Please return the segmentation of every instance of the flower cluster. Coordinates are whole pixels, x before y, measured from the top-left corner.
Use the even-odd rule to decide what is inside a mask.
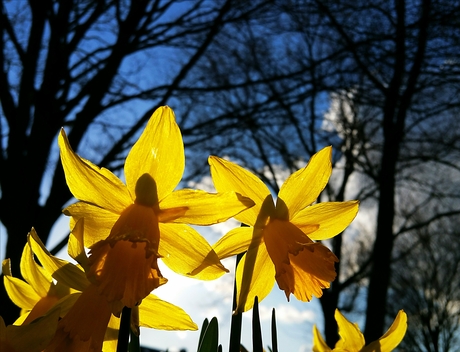
[[[124,181],[105,168],[100,168],[74,153],[63,129],[58,138],[61,159],[68,187],[78,202],[63,210],[69,216],[71,233],[68,242],[68,251],[75,264],[53,256],[44,246],[34,229],[29,233],[20,264],[24,281],[12,275],[8,258],[3,263],[4,284],[11,300],[23,310],[14,325],[6,326],[0,319],[0,343],[3,351],[116,351],[121,315],[129,314],[131,330],[138,333],[139,326],[170,330],[196,330],[197,326],[182,309],[155,296],[152,291],[169,281],[162,274],[158,265],[159,259],[175,273],[199,280],[214,280],[228,272],[220,260],[245,252],[236,270],[236,314],[252,309],[256,296],[260,302],[268,295],[276,282],[289,301],[291,293],[300,301],[310,301],[313,296],[319,297],[336,277],[335,264],[339,259],[320,241],[340,234],[353,220],[358,210],[358,201],[315,203],[327,183],[332,171],[331,158],[332,150],[329,146],[316,153],[306,166],[291,175],[285,182],[276,197],[256,175],[234,163],[214,156],[208,157],[216,193],[187,189],[177,190],[185,168],[185,157],[182,136],[170,107],[160,107],[153,114],[143,132],[128,154],[124,166]],[[225,221],[233,217],[244,225],[230,231],[212,246],[190,225],[210,225]],[[366,351],[360,330],[353,331],[345,319],[338,311],[336,315],[342,339],[334,350]],[[380,340],[395,347],[393,336],[398,335],[397,345],[404,335],[406,323],[404,313],[399,313],[396,325]],[[315,351],[330,351],[315,328]]]

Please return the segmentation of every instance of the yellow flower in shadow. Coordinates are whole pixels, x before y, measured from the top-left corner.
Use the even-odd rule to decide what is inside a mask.
[[[59,310],[54,310],[45,316],[35,320],[29,324],[19,326],[15,325],[6,326],[2,317],[0,317],[0,352],[38,352],[42,351],[52,338],[54,336],[58,322],[59,316]]]
[[[187,224],[208,225],[224,221],[254,204],[251,200],[232,192],[214,194],[190,189],[174,190],[181,180],[185,164],[183,141],[172,110],[168,107],[161,107],[155,111],[141,135],[128,154],[124,167],[125,184],[109,170],[98,167],[74,153],[63,130],[59,137],[61,159],[69,189],[79,202],[66,208],[64,213],[71,216],[71,227],[81,218],[85,218],[85,246],[90,248],[88,278],[98,287],[98,291],[114,304],[118,304],[120,311],[123,306],[133,307],[158,286],[165,283],[157,264],[157,259],[161,258],[166,265],[177,273],[205,280],[215,279],[227,271],[207,241]]]
[[[28,236],[28,242],[22,258],[21,264],[22,274],[26,273],[27,283],[11,276],[6,265],[10,261],[4,261],[4,270],[8,275],[5,285],[10,296],[16,304],[31,311],[29,315],[24,314],[15,323],[21,323],[26,317],[30,318],[32,314],[52,314],[56,311],[60,312],[61,320],[54,325],[55,337],[45,351],[89,351],[112,350],[116,349],[120,320],[118,316],[113,315],[112,304],[107,301],[106,297],[98,293],[97,286],[88,281],[84,270],[88,270],[89,261],[86,255],[83,243],[83,219],[76,224],[69,237],[68,248],[69,255],[77,261],[77,265],[51,255],[39,238],[33,228]],[[133,308],[134,324],[134,330],[140,326],[164,330],[197,330],[197,326],[181,308],[160,299],[153,294],[149,294],[140,305]],[[46,300],[47,305],[41,303],[41,297],[35,292],[54,292],[52,288],[46,289],[53,281],[57,281],[55,285],[65,287],[70,294],[65,295],[58,300]],[[32,252],[44,266],[39,266],[32,258]]]
[[[349,321],[342,315],[340,311],[336,309],[335,316],[338,326],[340,338],[336,344],[334,349],[332,349],[326,344],[316,326],[313,327],[314,341],[313,352],[385,352],[391,352],[400,344],[407,330],[407,314],[402,310],[399,311],[393,323],[385,334],[379,339],[365,346],[365,342],[364,337],[359,328],[358,325]]]
[[[342,232],[357,215],[359,201],[314,203],[326,185],[332,172],[331,162],[332,148],[327,147],[314,155],[307,166],[293,173],[282,186],[275,203],[267,186],[252,173],[233,163],[217,157],[211,156],[209,160],[213,182],[218,192],[227,192],[232,190],[250,198],[255,202],[255,206],[235,216],[237,220],[249,226],[233,229],[218,241],[213,247],[220,259],[226,258],[247,251],[240,262],[236,271],[237,295],[237,312],[243,312],[252,308],[255,295],[261,301],[271,290],[276,280],[280,289],[284,291],[288,300],[291,293],[300,301],[310,301],[313,295],[320,298],[323,288],[328,288],[336,276],[334,264],[338,258],[325,246],[312,240],[322,240],[330,238]]]

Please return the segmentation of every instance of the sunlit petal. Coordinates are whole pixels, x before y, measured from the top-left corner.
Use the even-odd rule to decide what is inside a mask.
[[[276,270],[276,280],[281,290],[284,290],[288,300],[291,293],[298,299],[302,301],[310,301],[313,295],[319,298],[322,294],[322,288],[329,287],[329,282],[333,280],[336,275],[334,265],[336,258],[328,248],[318,243],[314,243],[299,229],[288,221],[274,219],[264,228],[264,238],[269,255],[275,266]],[[311,232],[316,228],[310,228]]]
[[[270,292],[273,288],[275,281],[275,268],[268,254],[265,244],[261,243],[250,248],[247,253],[243,256],[238,265],[236,272],[236,280],[238,296],[237,299],[237,312],[242,312],[250,310],[253,306],[255,296],[257,296],[259,301],[262,301]]]
[[[316,325],[314,325],[313,332],[313,347],[312,351],[315,352],[330,352],[332,351],[326,343],[322,337]]]
[[[112,314],[110,318],[104,338],[103,346],[102,351],[116,351],[118,343],[118,335],[120,323],[120,318],[117,317]]]
[[[84,243],[85,247],[90,247],[95,243],[108,237],[113,226],[119,218],[121,212],[119,213],[115,213],[109,210],[104,209],[94,205],[82,202],[78,202],[71,205],[64,210],[64,214],[71,216],[70,227],[74,228],[78,220],[84,219]]]
[[[327,247],[319,243],[313,243],[306,246],[304,250],[297,255],[290,255],[290,268],[292,268],[293,286],[293,294],[299,301],[310,301],[313,295],[319,298],[323,294],[322,289],[330,287],[330,283],[336,278],[335,266],[335,262],[339,262],[337,258]]]
[[[339,310],[336,309],[335,314],[335,319],[337,322],[339,330],[340,340],[336,343],[336,348],[341,348],[345,350],[352,351],[361,351],[365,343],[364,337],[359,328],[357,324],[349,322],[342,314]]]
[[[52,284],[52,276],[42,267],[38,265],[35,261],[29,244],[27,243],[24,248],[20,264],[21,273],[23,277],[33,288],[37,292],[39,296],[44,297],[46,296]]]
[[[162,276],[158,268],[156,255],[152,253],[148,255],[146,250],[147,242],[135,242],[119,240],[115,242],[113,246],[107,241],[101,241],[94,245],[91,250],[89,260],[90,270],[87,274],[90,281],[96,283],[99,294],[103,295],[110,302],[119,301],[126,307],[132,308],[136,305],[154,289],[167,282]]]
[[[36,302],[40,300],[40,297],[31,286],[22,280],[11,276],[10,263],[10,259],[5,259],[2,264],[3,274],[3,279],[4,285],[9,297],[13,302],[17,306],[27,310],[31,310],[34,306]]]
[[[324,240],[335,236],[345,230],[355,217],[358,211],[359,205],[359,201],[349,201],[345,202],[326,202],[312,205],[300,211],[292,218],[291,222],[303,231],[307,231],[310,225],[320,225],[318,229],[307,235],[314,240]]]
[[[160,209],[163,211],[168,209],[177,207],[183,210],[183,214],[178,213],[178,217],[170,220],[175,222],[206,226],[225,221],[244,210],[254,205],[253,201],[234,192],[225,192],[214,194],[199,190],[183,189],[172,193],[160,202]],[[160,211],[159,217],[159,221],[163,223]]]
[[[392,351],[399,345],[403,338],[406,332],[407,328],[407,317],[406,313],[402,310],[400,310],[397,315],[393,323],[385,334],[377,341],[373,342],[364,348],[363,347],[362,352],[371,352],[375,351],[384,352],[388,352]]]
[[[159,248],[159,252],[162,260],[168,267],[177,273],[203,280],[212,280],[219,277],[228,271],[221,263],[217,255],[207,241],[195,230],[189,226],[182,224],[165,224],[159,223],[161,236]]]
[[[75,225],[72,230],[71,234],[69,235],[68,246],[68,254],[75,260],[84,268],[86,273],[88,266],[88,260],[85,249],[84,244],[84,219],[80,219]]]
[[[234,228],[218,240],[213,246],[213,248],[221,260],[228,257],[242,253],[248,249],[252,241],[254,228],[245,226],[243,227]]]
[[[61,159],[65,174],[67,184],[74,197],[82,201],[94,204],[114,212],[118,212],[122,211],[124,207],[132,202],[131,198],[127,189],[121,180],[110,171],[104,168],[100,168],[89,161],[82,158],[73,152],[65,133],[62,129],[59,138],[59,145],[61,153]]]
[[[327,147],[313,155],[306,167],[303,168],[294,173],[285,181],[280,190],[278,197],[284,201],[289,211],[289,219],[294,218],[297,213],[314,202],[325,187],[330,177],[332,170],[331,162],[332,152],[332,147]]]
[[[29,233],[28,240],[34,253],[37,257],[44,268],[52,274],[53,278],[69,287],[82,291],[89,285],[89,283],[84,272],[76,266],[66,261],[52,255],[46,248],[38,237],[35,231],[33,230]]]
[[[134,145],[129,153],[125,163],[125,175],[127,184],[130,192],[134,199],[136,181],[142,174],[146,173],[151,175],[157,184],[158,200],[162,200],[167,195],[173,191],[180,181],[185,167],[185,157],[183,143],[181,133],[175,119],[174,113],[168,106],[164,106],[157,109],[153,114],[147,124],[139,139]]]
[[[214,156],[210,156],[208,160],[214,185],[218,192],[228,192],[233,191],[251,199],[255,202],[255,206],[235,216],[235,219],[247,225],[254,225],[261,207],[266,197],[270,195],[270,191],[260,179],[250,172],[241,167],[236,164]]]
[[[187,313],[182,309],[172,304],[162,300],[153,294],[150,294],[144,299],[139,307],[139,317],[141,326],[146,327],[163,330],[197,330],[198,328],[196,324],[191,319]]]

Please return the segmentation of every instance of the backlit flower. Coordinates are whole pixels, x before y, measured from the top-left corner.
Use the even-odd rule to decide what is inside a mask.
[[[11,272],[11,266],[10,259],[5,259],[2,264],[3,280],[6,291],[9,297],[17,306],[21,308],[21,315],[14,325],[26,325],[46,313],[62,298],[70,294],[71,292],[70,288],[60,282],[54,282],[50,273],[41,266],[37,264],[33,257],[33,253],[28,240],[25,246],[22,255],[20,265],[21,273],[25,281],[13,276]]]
[[[313,329],[314,341],[313,352],[330,352],[334,351],[339,352],[389,352],[394,350],[401,342],[407,330],[407,314],[402,310],[399,311],[393,323],[385,334],[378,340],[373,342],[366,346],[363,334],[361,332],[357,324],[352,323],[343,316],[340,311],[336,309],[335,316],[338,326],[340,338],[333,350],[325,343],[315,324]]]
[[[81,218],[85,218],[85,246],[91,247],[88,277],[109,300],[122,306],[133,307],[155,288],[166,282],[157,265],[157,258],[161,258],[174,272],[206,280],[217,278],[227,271],[207,241],[187,224],[208,225],[224,221],[241,211],[253,205],[252,201],[231,192],[216,194],[187,189],[174,191],[181,179],[184,169],[185,158],[182,137],[172,110],[168,107],[159,107],[151,117],[145,129],[127,156],[124,168],[125,184],[109,170],[98,167],[73,152],[63,130],[58,138],[67,183],[73,195],[80,201],[64,210],[66,214],[72,216],[72,223]]]
[[[247,251],[238,266],[236,276],[238,294],[237,299],[237,311],[245,311],[252,308],[255,295],[261,300],[272,290],[276,278],[279,288],[284,290],[288,300],[291,293],[300,301],[309,301],[313,295],[320,298],[323,289],[328,287],[336,275],[334,265],[337,260],[336,256],[325,246],[312,240],[328,239],[342,232],[356,216],[358,209],[358,201],[338,202],[326,202],[312,205],[326,185],[331,174],[331,159],[332,149],[328,146],[313,156],[307,166],[292,174],[281,187],[275,204],[269,190],[262,181],[253,174],[234,163],[213,156],[209,158],[213,182],[218,192],[235,191],[254,200],[255,206],[235,216],[236,219],[249,226],[237,228],[229,232],[212,247],[221,259]]]
[[[104,296],[98,293],[96,285],[90,283],[87,279],[83,269],[88,270],[88,261],[83,244],[83,220],[80,220],[70,234],[68,246],[69,255],[81,264],[75,265],[69,262],[51,255],[40,240],[33,228],[28,237],[28,244],[34,253],[43,265],[43,269],[56,280],[72,288],[74,293],[60,300],[53,309],[59,308],[63,317],[59,322],[56,335],[45,351],[100,351],[103,344],[103,350],[116,350],[120,319],[112,314],[112,307]],[[160,299],[152,293],[143,299],[141,304],[133,309],[133,313],[137,318],[132,320],[138,324],[135,328],[140,326],[164,330],[197,330],[197,326],[181,308]]]

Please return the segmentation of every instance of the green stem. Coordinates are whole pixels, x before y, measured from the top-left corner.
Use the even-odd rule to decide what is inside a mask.
[[[117,349],[116,352],[126,352],[128,351],[128,347],[130,331],[131,309],[132,308],[124,307],[121,314],[120,328],[119,329]]]

